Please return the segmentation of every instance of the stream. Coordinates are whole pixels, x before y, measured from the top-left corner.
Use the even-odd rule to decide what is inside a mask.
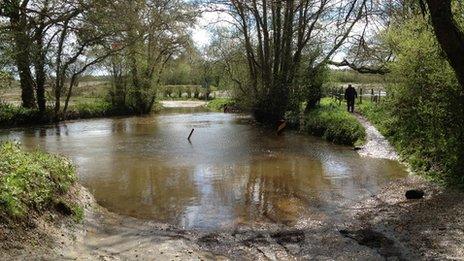
[[[112,212],[133,217],[167,223],[187,229],[210,230],[229,229],[241,224],[275,223],[291,226],[312,215],[324,215],[334,217],[353,202],[376,192],[390,180],[407,176],[406,168],[395,161],[362,157],[349,147],[335,145],[318,138],[289,131],[279,136],[273,131],[255,125],[247,114],[228,114],[206,111],[201,108],[172,108],[151,116],[110,118],[75,121],[45,126],[0,130],[0,138],[17,140],[28,149],[40,148],[50,152],[68,156],[76,164],[80,181],[95,197],[98,203]],[[195,129],[190,142],[186,139],[192,129]]]

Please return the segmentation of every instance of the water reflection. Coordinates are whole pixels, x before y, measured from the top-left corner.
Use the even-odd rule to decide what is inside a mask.
[[[60,153],[70,156],[78,166],[80,180],[95,196],[100,204],[118,213],[170,223],[189,228],[215,229],[232,227],[238,224],[261,221],[293,224],[308,213],[317,211],[328,214],[334,213],[343,203],[376,192],[387,180],[407,174],[397,162],[372,159],[364,160],[348,148],[330,144],[316,138],[290,133],[278,137],[272,132],[247,124],[248,118],[243,115],[200,112],[184,109],[180,111],[172,110],[156,116],[121,118],[83,121],[44,127],[3,131],[2,136],[19,140],[28,148],[40,147],[52,152]],[[191,128],[196,128],[191,144],[187,138]]]

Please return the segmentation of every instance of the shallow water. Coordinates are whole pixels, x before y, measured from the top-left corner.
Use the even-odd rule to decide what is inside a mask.
[[[117,213],[169,223],[187,228],[202,229],[227,229],[236,225],[260,222],[281,223],[291,225],[308,216],[317,213],[332,215],[351,202],[375,193],[389,180],[407,175],[404,167],[394,161],[362,158],[348,147],[334,145],[317,138],[290,132],[277,136],[275,132],[251,125],[247,115],[205,112],[200,109],[172,109],[153,116],[88,120],[71,122],[48,126],[0,131],[0,137],[18,140],[27,148],[39,147],[48,151],[68,155],[78,166],[80,181],[93,193],[100,204]],[[186,138],[193,127],[195,131],[190,142]]]

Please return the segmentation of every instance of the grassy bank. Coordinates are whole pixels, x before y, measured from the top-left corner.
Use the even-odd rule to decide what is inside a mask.
[[[4,103],[0,103],[0,128],[4,128],[28,125],[41,124],[45,124],[54,122],[54,115],[53,111],[50,107],[43,116],[41,115],[37,109],[28,109],[18,106]],[[114,108],[110,103],[103,100],[95,99],[84,101],[80,101],[71,106],[68,111],[66,116],[66,120],[83,119],[90,118],[107,117],[123,115],[129,115],[134,113],[129,108],[123,109]]]
[[[26,220],[32,216],[51,209],[56,209],[68,215],[73,215],[77,221],[83,219],[83,212],[81,207],[76,204],[65,199],[67,193],[71,187],[76,181],[76,174],[75,167],[65,158],[40,151],[28,152],[24,151],[16,144],[12,142],[5,142],[0,145],[0,221],[17,220]]]
[[[394,123],[393,117],[391,116],[389,112],[383,104],[374,103],[369,101],[363,101],[363,104],[357,104],[357,111],[369,120],[379,131],[383,135],[387,138],[391,139],[394,134],[394,131],[392,127]]]
[[[328,141],[338,144],[349,145],[357,145],[363,143],[366,135],[365,130],[361,124],[357,120],[354,116],[347,112],[344,106],[340,106],[337,102],[329,98],[323,98],[317,108],[313,109],[309,114],[305,115],[303,121],[301,128],[303,131],[313,135],[322,137]]]
[[[455,170],[457,164],[461,164],[457,155],[460,153],[458,144],[463,141],[456,140],[452,137],[452,133],[446,134],[453,128],[440,124],[436,124],[440,121],[429,115],[430,120],[426,120],[422,115],[417,116],[419,119],[410,120],[405,124],[401,115],[395,112],[395,108],[387,101],[384,103],[377,104],[377,103],[366,102],[358,106],[358,110],[386,137],[399,153],[404,161],[410,165],[413,171],[439,183],[462,188],[464,187],[464,177],[461,172]],[[417,125],[419,121],[423,126]]]
[[[227,108],[238,109],[236,102],[231,99],[227,98],[216,98],[207,103],[207,108],[208,108],[214,111],[223,111]]]

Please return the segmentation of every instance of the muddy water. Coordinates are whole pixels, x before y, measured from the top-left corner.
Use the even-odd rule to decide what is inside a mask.
[[[183,109],[167,111],[154,116],[89,120],[65,123],[53,126],[0,131],[1,137],[18,140],[27,148],[39,147],[48,151],[68,155],[78,166],[80,181],[93,193],[100,204],[117,213],[169,223],[187,228],[202,229],[226,229],[237,225],[261,222],[281,223],[291,225],[308,215],[319,213],[326,215],[335,215],[352,202],[374,193],[389,180],[407,175],[404,168],[394,161],[361,158],[357,153],[346,147],[333,145],[318,138],[288,132],[280,137],[271,131],[250,124],[247,115],[217,113]],[[191,128],[196,129],[190,142],[186,141]]]

